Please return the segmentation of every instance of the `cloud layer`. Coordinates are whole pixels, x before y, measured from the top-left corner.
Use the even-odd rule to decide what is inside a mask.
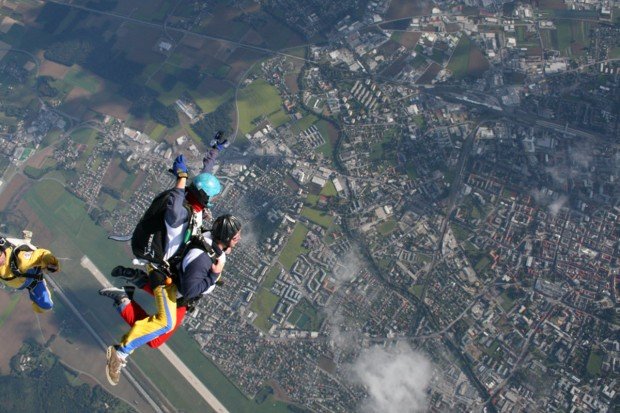
[[[428,408],[427,395],[427,390],[432,374],[432,366],[427,357],[404,344],[400,344],[397,348],[388,349],[378,346],[363,350],[356,362],[351,367],[351,371],[354,381],[362,385],[367,389],[369,397],[360,407],[360,412],[405,413],[425,412]]]

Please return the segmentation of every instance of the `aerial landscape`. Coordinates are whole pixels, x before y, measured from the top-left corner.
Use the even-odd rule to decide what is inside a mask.
[[[231,412],[286,413],[333,412],[618,412],[620,393],[620,0],[0,0],[0,236],[19,238],[31,231],[33,245],[53,251],[61,270],[44,276],[54,302],[53,311],[38,312],[31,292],[18,291],[0,273],[0,335],[4,350],[0,360],[0,412]],[[204,154],[217,146],[219,153],[214,173],[223,187],[210,206],[212,218],[233,213],[243,224],[242,237],[229,256],[216,288],[188,310],[179,330],[158,350],[144,346],[134,350],[117,387],[106,379],[106,349],[128,331],[109,298],[97,294],[102,287],[124,285],[110,274],[117,265],[132,267],[131,245],[107,237],[130,235],[156,195],[174,186],[177,155],[184,154],[190,178],[200,173]],[[157,311],[153,298],[138,289],[134,298],[150,313]],[[219,130],[228,143],[211,142]]]

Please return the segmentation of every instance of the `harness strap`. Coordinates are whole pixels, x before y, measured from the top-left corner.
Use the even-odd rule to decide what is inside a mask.
[[[36,273],[20,272],[17,261],[18,255],[20,252],[27,251],[32,251],[34,250],[27,245],[23,245],[16,247],[12,244],[6,241],[9,246],[13,247],[9,261],[9,265],[12,275],[3,280],[9,281],[19,277],[30,278],[39,281],[43,280],[43,275],[41,271],[37,271]]]

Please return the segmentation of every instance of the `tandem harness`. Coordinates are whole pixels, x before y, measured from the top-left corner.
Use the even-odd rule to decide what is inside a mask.
[[[152,282],[154,277],[156,282],[167,285],[173,283],[179,286],[180,280],[181,264],[186,253],[193,248],[198,248],[208,255],[212,263],[216,263],[222,253],[219,249],[214,248],[210,243],[206,242],[202,236],[191,236],[189,240],[181,246],[175,254],[166,261],[160,264],[149,263],[152,269],[149,273]],[[191,298],[179,297],[177,303],[178,307],[187,306],[189,310],[196,305],[202,296]]]

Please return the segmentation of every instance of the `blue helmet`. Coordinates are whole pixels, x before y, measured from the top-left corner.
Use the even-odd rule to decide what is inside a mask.
[[[188,191],[203,207],[207,207],[209,203],[209,199],[219,194],[222,188],[220,181],[213,175],[209,173],[201,173],[195,177],[189,186]]]

